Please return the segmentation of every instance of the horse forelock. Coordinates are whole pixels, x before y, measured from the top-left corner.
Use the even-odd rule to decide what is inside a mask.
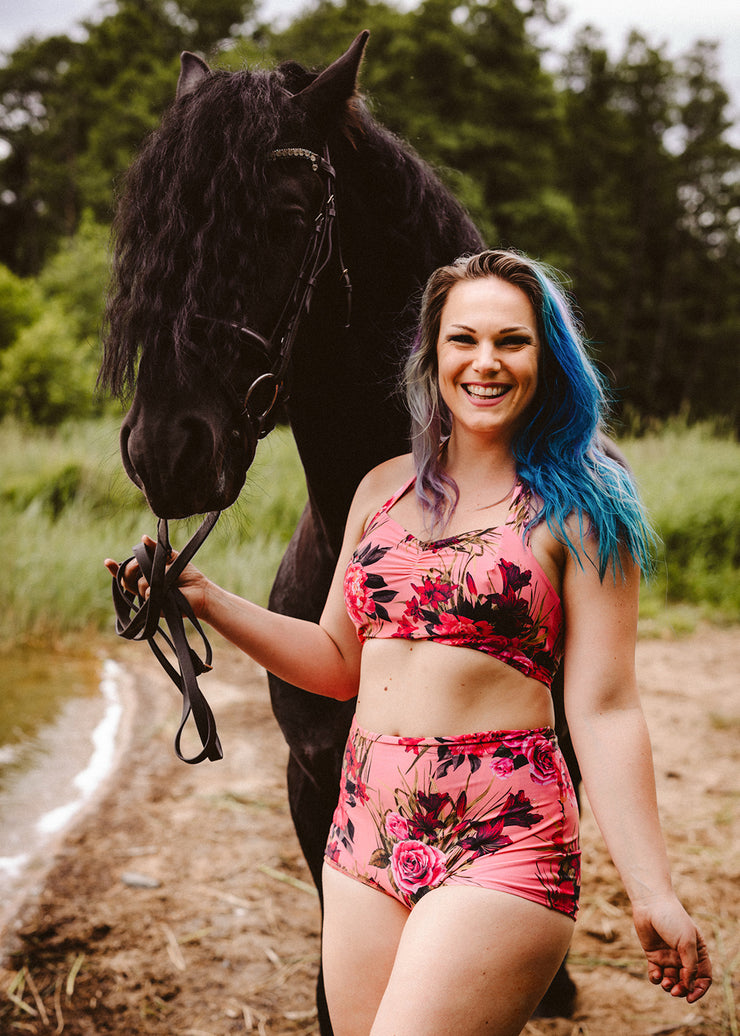
[[[149,365],[160,369],[165,362],[174,375],[186,368],[190,351],[212,350],[223,364],[224,337],[201,327],[197,347],[192,342],[193,317],[196,313],[221,314],[235,318],[234,303],[260,288],[261,259],[269,245],[267,229],[266,157],[276,146],[300,141],[306,116],[292,101],[282,73],[278,72],[216,72],[207,78],[196,93],[176,101],[147,141],[125,177],[114,224],[113,286],[108,301],[101,383],[119,394],[134,385],[138,357],[143,348]]]

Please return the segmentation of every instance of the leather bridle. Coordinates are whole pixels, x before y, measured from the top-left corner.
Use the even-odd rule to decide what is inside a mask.
[[[303,317],[308,313],[318,280],[334,254],[338,259],[347,305],[346,327],[350,326],[351,284],[348,271],[343,262],[336,220],[335,193],[335,172],[325,145],[322,156],[305,148],[292,147],[273,150],[268,156],[268,162],[294,158],[310,162],[314,172],[322,174],[324,181],[323,198],[304,252],[300,267],[269,339],[253,328],[219,318],[198,314],[197,319],[203,322],[228,326],[240,334],[249,348],[267,363],[267,369],[258,374],[239,403],[246,431],[253,445],[273,429],[278,407],[287,401],[286,377],[290,366],[297,333]],[[260,398],[267,398],[267,405],[258,409]]]
[[[133,556],[120,564],[112,585],[117,634],[126,640],[146,640],[182,696],[182,713],[174,744],[177,756],[187,764],[223,758],[213,713],[198,685],[197,677],[211,669],[212,651],[202,627],[177,584],[179,576],[216,524],[220,511],[209,512],[200,527],[173,561],[167,519],[158,518],[156,547],[151,551],[143,543],[134,548]],[[256,376],[240,403],[241,419],[253,453],[259,439],[264,438],[275,425],[278,407],[287,400],[286,380],[299,327],[309,308],[319,278],[334,254],[338,260],[347,301],[347,327],[350,319],[351,281],[342,259],[337,227],[334,189],[335,174],[326,145],[321,155],[304,148],[280,148],[269,153],[268,161],[290,158],[310,161],[313,171],[324,177],[323,199],[303,255],[302,262],[276,324],[268,339],[252,328],[226,320],[198,315],[198,319],[239,330],[252,350],[265,359],[268,368]],[[147,598],[133,593],[125,586],[124,575],[129,562],[135,561],[150,587]],[[185,757],[180,749],[183,732],[191,714],[203,748],[195,756]],[[187,618],[203,642],[204,656],[202,660],[188,642],[184,623]],[[156,641],[158,634],[176,655],[177,670]],[[268,399],[267,405],[260,406],[259,397]],[[170,635],[160,627],[163,618]]]

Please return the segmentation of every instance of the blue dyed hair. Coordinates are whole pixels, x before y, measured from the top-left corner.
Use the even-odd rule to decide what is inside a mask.
[[[458,260],[433,272],[423,294],[419,330],[405,368],[406,397],[411,415],[412,446],[417,474],[416,493],[433,528],[446,525],[459,499],[457,486],[441,465],[440,447],[451,432],[451,417],[438,389],[437,348],[442,312],[452,286],[468,278],[497,277],[520,288],[529,299],[536,316],[541,348],[537,388],[528,422],[516,436],[513,446],[518,476],[542,504],[530,525],[544,522],[574,553],[578,553],[566,530],[566,520],[577,514],[583,539],[584,524],[591,524],[598,541],[600,578],[611,564],[615,572],[621,569],[620,551],[625,549],[646,574],[652,569],[655,537],[628,471],[604,451],[602,431],[608,408],[603,381],[587,353],[581,329],[555,273],[545,265],[514,251],[492,250]]]

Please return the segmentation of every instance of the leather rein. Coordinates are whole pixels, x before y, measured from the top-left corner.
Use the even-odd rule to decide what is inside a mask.
[[[177,584],[180,575],[214,527],[221,512],[209,512],[198,529],[173,561],[167,519],[158,518],[156,547],[151,551],[142,543],[133,548],[133,555],[121,563],[112,583],[117,635],[127,640],[145,640],[182,696],[182,714],[173,745],[179,759],[190,764],[224,757],[213,713],[199,687],[197,677],[211,669],[212,649],[200,623]],[[300,322],[308,311],[319,278],[334,253],[338,259],[347,302],[347,327],[350,319],[351,283],[342,259],[337,227],[334,189],[335,174],[326,145],[321,156],[304,148],[280,148],[269,153],[268,161],[296,158],[309,161],[314,171],[324,177],[324,195],[296,278],[269,340],[254,329],[225,320],[198,315],[198,319],[237,329],[269,366],[255,378],[241,403],[241,420],[252,447],[275,426],[277,408],[287,400],[285,383]],[[124,582],[124,573],[131,560],[136,562],[150,587],[147,599],[129,591]],[[184,756],[181,747],[182,736],[191,715],[203,748],[193,756]],[[190,622],[203,644],[203,658],[190,646],[185,629],[185,620]],[[177,663],[176,669],[157,641],[158,635],[167,644]],[[268,398],[267,406],[259,406],[259,397]],[[160,621],[165,620],[168,632],[163,631]]]

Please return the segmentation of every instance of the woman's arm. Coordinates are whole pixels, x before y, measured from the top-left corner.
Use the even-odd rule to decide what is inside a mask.
[[[634,663],[637,624],[639,573],[629,557],[622,557],[623,573],[607,571],[602,583],[594,562],[597,552],[593,543],[580,556],[581,565],[568,551],[563,583],[566,635],[564,660],[565,700],[568,723],[589,801],[610,853],[632,903],[635,926],[648,960],[649,979],[676,996],[686,996],[690,1003],[700,998],[711,985],[711,966],[702,937],[676,897],[671,883],[670,868],[659,821],[650,741],[639,698]]]
[[[358,489],[348,516],[343,544],[325,607],[318,623],[276,613],[252,603],[218,586],[191,564],[184,568],[177,585],[187,598],[196,615],[273,674],[307,691],[340,700],[349,700],[357,694],[359,682],[361,645],[344,606],[343,589],[344,572],[354,549],[360,539],[375,496],[373,480],[369,475]],[[127,571],[126,582],[132,591],[147,596],[148,586],[136,563],[131,562]],[[110,558],[104,564],[114,576],[118,567]],[[149,537],[143,537],[144,542],[154,545]]]

